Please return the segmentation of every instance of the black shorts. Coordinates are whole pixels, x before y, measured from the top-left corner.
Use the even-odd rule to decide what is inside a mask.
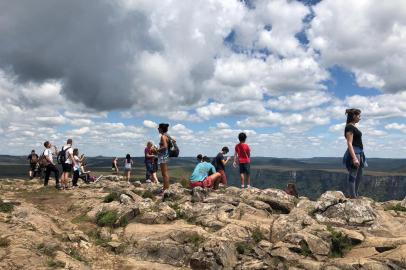
[[[72,168],[73,168],[72,164],[64,163],[63,162],[62,167],[63,172],[70,172],[68,173],[72,172]]]
[[[244,173],[245,174],[250,175],[250,163],[243,163],[241,164],[241,163],[239,164],[240,174]]]
[[[30,163],[30,169],[31,171],[35,171],[36,169],[36,165],[38,164],[34,163]]]

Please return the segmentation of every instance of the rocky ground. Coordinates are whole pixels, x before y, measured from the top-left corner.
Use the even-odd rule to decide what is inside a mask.
[[[324,269],[328,270],[345,269],[386,270],[406,269],[406,200],[379,203],[366,198],[351,200],[345,198],[341,192],[326,192],[315,202],[303,197],[298,199],[275,189],[241,189],[233,187],[212,191],[197,188],[193,190],[185,189],[179,184],[173,184],[164,197],[156,196],[159,186],[129,184],[113,176],[107,176],[96,184],[84,185],[75,190],[59,191],[52,187],[44,187],[36,180],[1,180],[0,186],[0,269],[251,269]]]

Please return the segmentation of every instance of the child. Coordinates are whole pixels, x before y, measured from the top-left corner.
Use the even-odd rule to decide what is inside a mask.
[[[245,184],[245,178],[247,181],[247,188],[251,188],[250,181],[250,149],[249,145],[245,143],[247,138],[246,134],[242,132],[238,136],[240,143],[238,143],[235,147],[235,152],[233,165],[236,169],[237,165],[237,161],[239,163],[239,167],[241,182],[241,188],[244,188]]]
[[[153,183],[158,184],[158,181],[156,173],[157,171],[156,158],[157,160],[157,149],[156,149],[151,141],[150,140],[147,144],[146,148],[144,150],[145,159],[146,171],[146,181],[147,183],[151,183],[151,179]]]

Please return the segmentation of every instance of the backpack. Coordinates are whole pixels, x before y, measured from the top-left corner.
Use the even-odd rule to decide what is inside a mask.
[[[216,169],[217,171],[217,157],[214,157],[211,162],[211,163]]]
[[[50,163],[47,159],[44,153],[46,152],[44,151],[40,157],[38,161],[40,167],[44,168],[48,166]]]
[[[168,140],[168,151],[169,157],[178,157],[180,151],[175,140],[174,140],[168,135],[167,134]]]
[[[67,147],[65,150],[63,146],[61,150],[58,154],[57,159],[58,164],[64,164],[66,161],[66,151],[72,147]]]
[[[31,159],[30,163],[32,164],[36,164],[38,161],[38,155],[34,154],[32,156],[31,154]]]

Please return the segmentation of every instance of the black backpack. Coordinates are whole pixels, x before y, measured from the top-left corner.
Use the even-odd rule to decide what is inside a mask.
[[[64,164],[66,161],[66,151],[72,147],[67,147],[65,150],[63,146],[60,152],[59,152],[57,156],[57,160],[58,164]]]
[[[217,167],[217,157],[214,157],[211,162],[211,164],[217,169],[215,170],[219,169]]]
[[[169,135],[167,135],[168,139],[168,151],[169,157],[178,157],[180,151],[178,146],[177,145],[176,141],[172,139]]]

